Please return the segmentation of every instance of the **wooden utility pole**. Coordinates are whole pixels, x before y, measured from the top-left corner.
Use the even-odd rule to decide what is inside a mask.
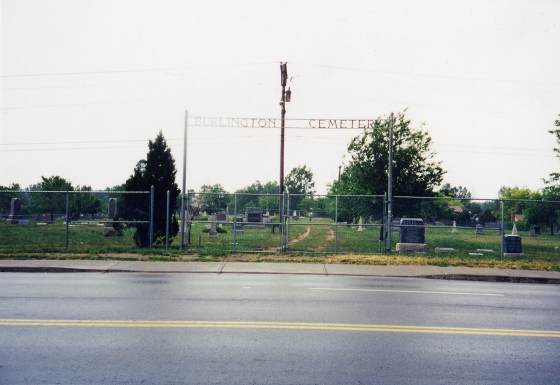
[[[279,186],[280,192],[279,207],[280,231],[282,235],[282,250],[284,250],[285,245],[284,234],[285,236],[284,213],[284,151],[285,125],[286,103],[289,99],[289,95],[286,95],[287,73],[287,62],[280,63],[281,77],[281,87],[282,91],[280,104],[281,108],[281,127],[280,160],[280,175]]]
[[[282,90],[280,106],[281,106],[281,132],[280,155],[280,181],[279,179],[280,194],[284,194],[284,144],[285,130],[286,100],[286,95],[287,73],[287,63],[285,62],[280,64],[281,76],[281,86]]]

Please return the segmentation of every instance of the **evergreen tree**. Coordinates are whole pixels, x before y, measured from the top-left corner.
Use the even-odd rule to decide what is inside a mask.
[[[557,148],[556,146],[553,150],[556,154],[556,158],[560,158],[560,119],[556,119],[554,123],[555,128],[551,130],[549,130],[549,133],[553,134],[555,137]],[[560,180],[560,172],[554,172],[550,174],[550,178],[551,179],[546,182],[551,184],[555,182],[559,182]],[[560,118],[560,113],[559,116]]]
[[[176,214],[176,202],[180,191],[175,181],[176,171],[174,159],[160,130],[155,140],[148,143],[149,149],[146,160],[140,160],[134,169],[133,173],[125,183],[125,191],[148,191],[154,185],[154,216],[153,220],[154,230],[153,244],[165,243],[166,213],[166,192],[170,190],[170,211],[171,215],[170,232],[170,239],[178,234],[178,222]],[[142,194],[125,194],[122,216],[125,220],[149,220],[149,196]],[[131,225],[137,228],[133,238],[139,247],[149,247],[149,224],[141,223]]]

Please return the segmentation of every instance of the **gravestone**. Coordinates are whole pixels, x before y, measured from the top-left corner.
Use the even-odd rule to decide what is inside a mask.
[[[109,198],[108,203],[108,218],[112,221],[117,220],[118,216],[117,202],[117,198]],[[111,222],[104,222],[103,236],[114,236],[118,233],[113,223]]]
[[[262,221],[263,211],[261,208],[247,207],[246,210],[247,223],[250,224],[262,224]]]
[[[458,232],[457,228],[457,224],[455,220],[454,219],[452,226],[451,234],[452,233],[456,233]]]
[[[108,217],[112,219],[116,218],[118,214],[117,202],[117,198],[109,198],[108,205]]]
[[[397,252],[425,252],[427,248],[425,241],[425,227],[423,219],[419,218],[401,218],[399,224],[400,233],[399,242],[396,246]]]
[[[216,218],[217,221],[221,222],[225,222],[226,220],[226,213],[224,212],[219,212],[215,214]]]
[[[364,231],[363,230],[363,218],[360,216],[359,218],[357,231],[360,232]]]
[[[436,254],[443,253],[447,253],[454,252],[455,250],[454,248],[446,247],[436,247],[434,250]]]
[[[243,233],[243,216],[238,216],[234,217],[234,226],[233,230],[235,234],[238,234]]]
[[[532,225],[530,228],[529,235],[534,237],[541,234],[541,231],[540,226]]]
[[[522,240],[520,236],[511,234],[513,235],[504,235],[503,240],[504,256],[523,256],[522,245]]]
[[[402,218],[399,223],[400,229],[400,243],[425,243],[425,229],[423,220],[420,218]]]
[[[480,235],[483,234],[484,226],[480,225],[482,224],[477,224],[475,228],[475,233],[476,235]]]
[[[8,217],[8,223],[13,224],[19,224],[20,220],[21,204],[21,200],[18,198],[11,198],[10,207],[10,213]]]
[[[263,224],[265,224],[265,225],[270,223],[270,217],[266,212],[264,215],[263,213],[262,220]]]
[[[211,215],[209,218],[210,224],[209,236],[213,238],[217,236],[216,220],[216,216],[215,215]]]

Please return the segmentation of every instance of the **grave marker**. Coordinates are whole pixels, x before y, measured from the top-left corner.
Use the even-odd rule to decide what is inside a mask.
[[[483,234],[484,226],[480,225],[482,224],[477,224],[475,228],[475,233],[476,235],[480,235]]]
[[[397,243],[396,248],[397,252],[425,252],[427,248],[425,241],[425,226],[422,218],[401,218],[399,225],[400,232],[399,243]]]
[[[250,207],[246,208],[247,223],[257,224],[261,224],[262,223],[262,219],[263,211],[261,208]]]
[[[504,256],[511,256],[515,257],[524,255],[522,249],[522,240],[520,236],[512,234],[510,235],[504,235],[503,240],[504,252]]]
[[[456,233],[458,232],[457,228],[457,224],[455,220],[454,219],[452,226],[451,233]]]
[[[109,198],[108,203],[108,219],[112,221],[117,220],[118,217],[117,198]],[[103,236],[112,236],[117,235],[118,231],[115,228],[114,224],[111,222],[104,222]]]
[[[540,226],[534,225],[533,224],[530,228],[530,230],[529,235],[533,237],[537,236],[541,234],[541,231]]]
[[[217,236],[216,220],[216,216],[214,215],[209,216],[210,226],[209,234],[211,238],[213,238]]]
[[[243,233],[243,216],[238,216],[234,217],[234,226],[233,230],[235,234],[238,234]]]
[[[10,205],[10,213],[8,217],[8,223],[13,224],[19,224],[20,221],[21,201],[19,198],[13,197],[15,198],[11,198]]]

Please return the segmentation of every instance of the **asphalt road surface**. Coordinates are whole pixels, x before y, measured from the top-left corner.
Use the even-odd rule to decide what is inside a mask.
[[[291,275],[211,274],[69,273],[0,273],[0,384],[180,384],[185,383],[218,384],[347,384],[560,384],[560,285],[515,284],[397,278]]]

